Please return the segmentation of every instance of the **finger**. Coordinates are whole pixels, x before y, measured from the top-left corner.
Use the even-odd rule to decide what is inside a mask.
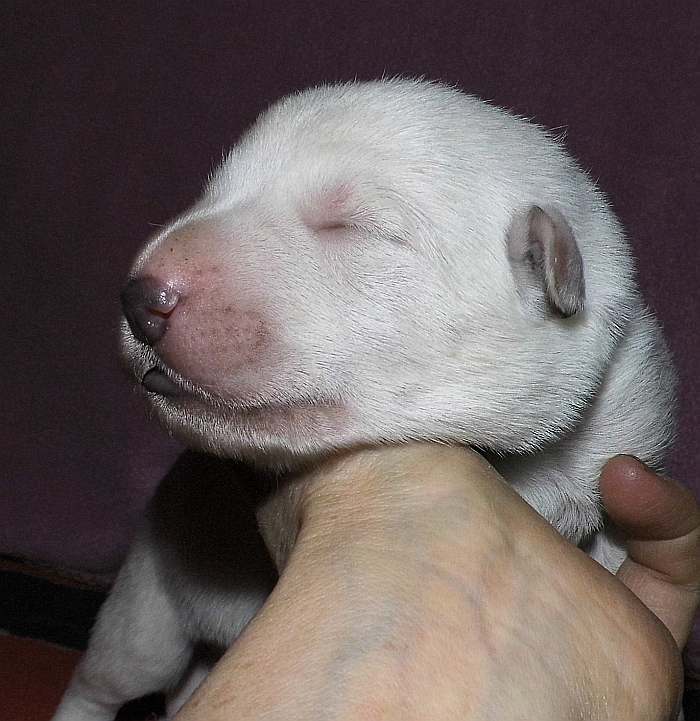
[[[607,463],[602,472],[600,484],[604,505],[612,521],[626,539],[628,557],[618,572],[618,576],[661,620],[669,629],[681,648],[687,640],[700,599],[700,509],[691,492],[676,482],[656,474],[636,459],[629,456],[618,456]]]

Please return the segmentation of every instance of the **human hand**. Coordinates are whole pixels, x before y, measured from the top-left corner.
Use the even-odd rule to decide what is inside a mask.
[[[634,458],[627,456],[618,456],[607,463],[601,474],[600,485],[604,504],[611,519],[626,538],[628,557],[616,575],[668,628],[680,649],[687,643],[700,600],[700,509],[691,491],[672,480],[656,474]]]
[[[461,449],[421,445],[359,452],[330,462],[286,490],[282,503],[272,504],[263,519],[273,551],[285,570],[269,602],[184,710],[178,719],[308,720],[523,719],[543,721],[669,719],[680,698],[679,650],[662,624],[616,579],[561,538],[515,494],[479,456]],[[625,515],[634,478],[625,459],[605,468],[602,491],[622,529],[633,530],[631,561],[621,569],[621,578],[662,617],[681,643],[697,601],[697,529],[677,544],[657,543],[658,529],[691,527],[691,515],[678,527],[676,505],[658,490],[659,512],[671,509],[659,527],[659,513]],[[289,532],[297,518],[300,530],[292,551]],[[680,592],[681,609],[675,603],[679,578],[688,588]],[[652,561],[652,581],[640,564]],[[657,481],[637,476],[644,487]]]

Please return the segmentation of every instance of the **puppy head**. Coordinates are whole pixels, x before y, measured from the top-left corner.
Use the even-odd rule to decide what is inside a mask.
[[[222,454],[278,465],[355,444],[423,439],[466,442],[500,451],[533,449],[574,425],[600,379],[611,352],[631,288],[629,262],[619,231],[595,190],[552,139],[536,127],[450,89],[431,84],[395,81],[319,88],[282,101],[262,116],[212,177],[200,202],[147,243],[135,263],[123,295],[122,347],[128,366],[165,426],[191,444]]]

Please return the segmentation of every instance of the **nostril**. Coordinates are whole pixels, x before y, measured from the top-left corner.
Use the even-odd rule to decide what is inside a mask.
[[[171,314],[175,307],[179,299],[179,294],[171,287],[164,287],[155,284],[158,282],[154,280],[154,287],[147,290],[146,300],[149,308],[152,312],[167,316]],[[150,290],[150,295],[147,293]]]
[[[168,320],[179,300],[180,296],[176,290],[167,284],[152,277],[146,276],[129,280],[121,294],[122,309],[129,325],[135,337],[146,344],[152,345],[162,338],[168,328]]]

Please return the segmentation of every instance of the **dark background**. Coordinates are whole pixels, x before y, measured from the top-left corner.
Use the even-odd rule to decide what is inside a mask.
[[[118,293],[134,253],[153,228],[190,204],[221,154],[270,102],[282,95],[318,82],[401,74],[445,80],[553,128],[566,129],[567,146],[606,191],[628,231],[639,262],[640,283],[666,331],[680,373],[681,429],[670,468],[700,491],[699,381],[698,196],[700,132],[700,3],[430,2],[299,2],[28,3],[3,5],[0,15],[3,33],[2,61],[0,295],[3,345],[0,418],[0,552],[90,572],[112,572],[120,560],[135,522],[156,482],[177,452],[177,446],[148,421],[119,370],[116,351]]]

